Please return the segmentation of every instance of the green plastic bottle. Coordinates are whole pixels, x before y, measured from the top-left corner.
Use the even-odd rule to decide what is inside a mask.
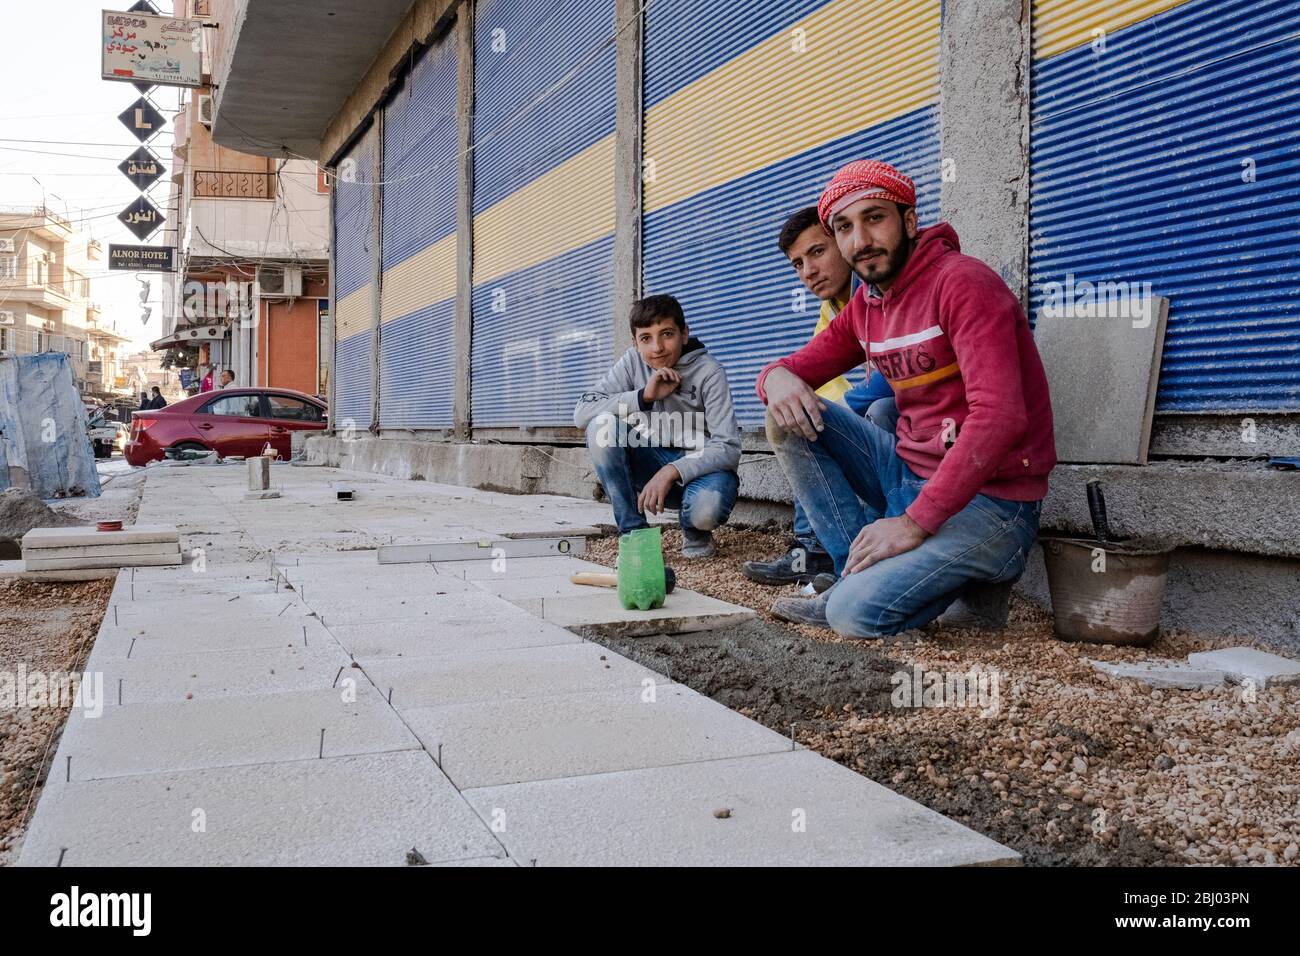
[[[617,575],[618,579],[618,595],[623,608],[630,610],[634,608],[645,611],[663,606],[665,598],[665,575],[662,548],[662,536],[658,526],[631,531],[620,537]]]

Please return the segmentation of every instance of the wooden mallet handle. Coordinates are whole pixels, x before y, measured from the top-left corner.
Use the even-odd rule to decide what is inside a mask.
[[[618,584],[617,574],[612,573],[590,572],[575,572],[570,577],[571,583],[582,585],[617,588]],[[665,593],[672,593],[676,584],[675,572],[670,568],[665,568]]]

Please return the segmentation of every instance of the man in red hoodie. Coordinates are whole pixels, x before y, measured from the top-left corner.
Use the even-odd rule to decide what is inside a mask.
[[[820,199],[818,215],[864,284],[826,330],[794,354],[772,363],[758,376],[757,391],[768,407],[767,429],[770,442],[819,538],[832,556],[840,581],[815,599],[779,599],[772,612],[786,620],[829,626],[847,637],[877,638],[921,626],[937,617],[960,596],[983,583],[1008,585],[1019,577],[1037,533],[1041,502],[1055,455],[1047,381],[1022,307],[1004,281],[982,261],[961,254],[956,232],[946,222],[918,229],[913,181],[886,163],[859,160],[838,170]],[[836,405],[818,400],[816,387],[868,360],[893,386],[900,416],[894,436]]]

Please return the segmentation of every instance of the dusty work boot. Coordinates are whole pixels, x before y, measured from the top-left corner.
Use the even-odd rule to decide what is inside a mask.
[[[1012,583],[971,582],[962,588],[954,602],[935,622],[941,627],[993,631],[1005,630],[1009,616],[1009,605]]]
[[[828,554],[810,552],[796,540],[784,555],[767,561],[746,561],[741,568],[748,579],[757,583],[767,585],[806,584],[820,573],[833,571],[833,564]]]
[[[778,619],[789,623],[810,625],[830,629],[826,616],[826,605],[831,591],[827,590],[813,598],[782,598],[775,601],[771,608],[772,615]]]
[[[712,531],[702,531],[691,528],[683,528],[683,556],[688,559],[702,559],[714,557],[716,552]]]

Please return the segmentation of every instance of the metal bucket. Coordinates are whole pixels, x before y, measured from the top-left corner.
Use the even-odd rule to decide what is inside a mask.
[[[1041,538],[1057,636],[1062,640],[1106,644],[1143,646],[1151,644],[1158,635],[1171,549],[1137,542],[1102,544],[1096,540],[1045,537]]]

